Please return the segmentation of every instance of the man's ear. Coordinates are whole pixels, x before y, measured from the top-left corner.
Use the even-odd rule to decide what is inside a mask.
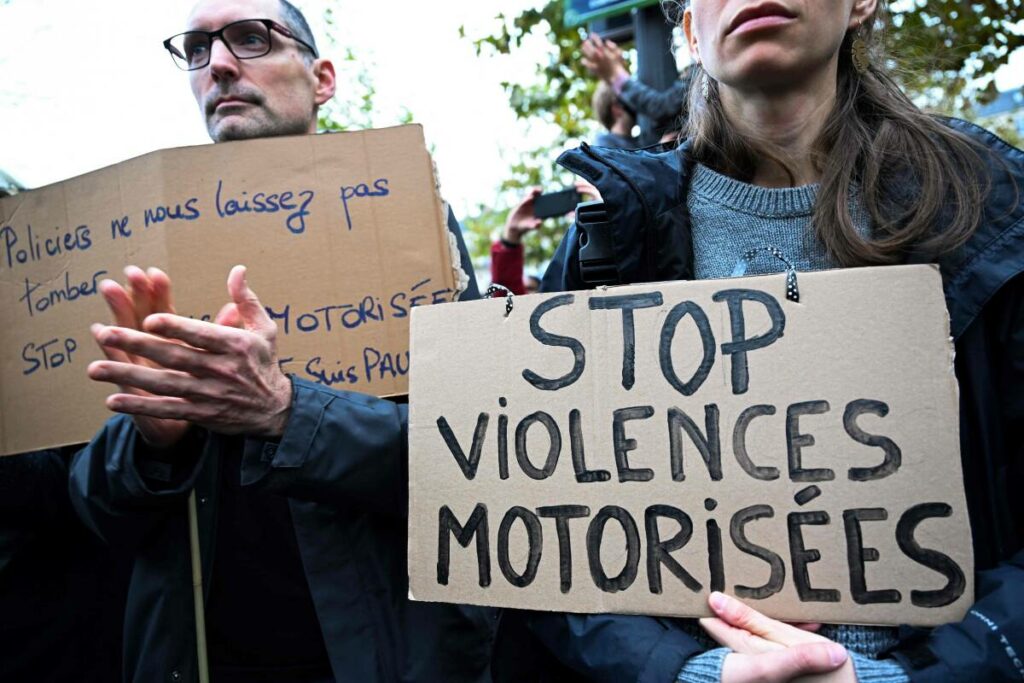
[[[319,107],[329,101],[334,95],[336,91],[336,76],[333,64],[329,59],[316,59],[313,64],[313,74],[317,82],[315,90],[315,102]]]
[[[693,25],[692,9],[688,6],[684,11],[682,25],[687,42],[689,46],[690,53],[694,61],[699,64],[701,62],[696,34]]]

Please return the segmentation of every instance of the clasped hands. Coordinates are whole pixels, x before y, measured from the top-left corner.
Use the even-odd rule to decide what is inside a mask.
[[[709,604],[715,616],[701,619],[700,624],[708,634],[720,644],[733,650],[723,661],[721,680],[725,683],[771,683],[795,680],[825,683],[856,683],[857,678],[850,657],[842,646],[814,632],[821,626],[817,624],[792,625],[767,617],[738,600],[715,591],[709,597]]]
[[[192,424],[220,433],[270,437],[281,436],[287,423],[292,397],[291,383],[279,367],[276,344],[277,327],[247,283],[245,266],[235,266],[227,278],[229,301],[211,323],[174,314],[170,278],[156,267],[145,270],[132,266],[125,269],[126,287],[112,280],[101,281],[100,290],[113,316],[115,325],[93,324],[92,333],[107,359],[93,362],[88,367],[89,378],[118,385],[119,391],[106,398],[106,405],[111,410],[132,415],[141,434],[148,444],[165,449],[177,443]]]

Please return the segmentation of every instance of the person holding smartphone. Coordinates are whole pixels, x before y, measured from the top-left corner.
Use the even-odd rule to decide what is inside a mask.
[[[508,214],[500,238],[491,244],[491,281],[517,295],[537,292],[539,281],[530,282],[524,276],[525,250],[522,241],[524,236],[538,229],[545,219],[560,216],[571,216],[579,202],[586,198],[600,198],[596,188],[586,181],[577,180],[573,187],[545,194],[540,187],[530,188],[525,196]],[[495,292],[494,297],[502,297],[502,292]]]

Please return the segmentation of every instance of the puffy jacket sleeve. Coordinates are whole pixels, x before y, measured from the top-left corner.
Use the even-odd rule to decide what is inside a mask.
[[[986,681],[991,682],[1024,680],[1024,550],[989,571],[979,572],[976,578],[976,601],[962,621],[937,627],[923,638],[912,640],[891,654],[908,672],[912,681],[925,683]]]
[[[355,392],[333,390],[299,379],[293,379],[293,399],[291,416],[279,442],[247,438],[242,460],[241,485],[262,487],[289,497],[403,517],[407,507],[407,406]]]
[[[555,613],[531,613],[528,622],[529,629],[543,642],[550,653],[564,665],[584,676],[588,680],[600,683],[673,683],[687,659],[701,652],[704,648],[680,628],[677,621],[643,616],[600,614],[590,615]]]
[[[676,80],[667,90],[658,90],[647,85],[635,78],[631,78],[624,83],[619,96],[620,101],[636,113],[650,117],[662,125],[669,125],[685,116],[687,95],[690,81]]]

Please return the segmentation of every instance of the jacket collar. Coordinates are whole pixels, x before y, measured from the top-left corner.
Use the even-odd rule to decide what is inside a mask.
[[[583,142],[580,148],[562,153],[557,162],[594,184],[601,193],[611,225],[616,262],[622,282],[642,282],[692,278],[692,255],[686,199],[694,162],[689,153],[691,147],[689,139],[672,151],[596,149]],[[987,163],[991,186],[980,224],[972,238],[959,250],[939,259],[953,336],[958,339],[1001,287],[1024,271],[1024,153],[985,130],[962,120],[948,119],[944,123],[967,136],[989,152]],[[682,261],[690,267],[671,266],[681,261],[664,258],[667,249],[686,254]],[[910,254],[908,261],[925,262],[933,260],[922,254]],[[669,235],[663,218],[671,215]]]

